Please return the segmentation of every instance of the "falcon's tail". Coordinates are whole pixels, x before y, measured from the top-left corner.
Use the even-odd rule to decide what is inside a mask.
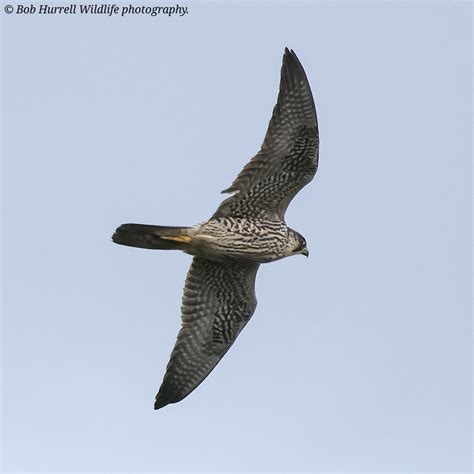
[[[136,224],[125,224],[117,228],[112,238],[113,242],[123,245],[142,248],[153,249],[176,250],[184,250],[185,248],[192,239],[189,232],[192,228],[190,227],[172,227],[148,225]]]

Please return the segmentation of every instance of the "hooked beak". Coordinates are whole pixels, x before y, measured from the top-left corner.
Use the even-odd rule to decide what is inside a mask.
[[[301,254],[307,257],[309,257],[309,252],[307,248],[305,247],[301,252]]]

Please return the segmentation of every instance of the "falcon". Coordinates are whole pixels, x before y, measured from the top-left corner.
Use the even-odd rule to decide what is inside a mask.
[[[180,250],[194,257],[187,275],[181,309],[182,324],[154,405],[156,409],[181,401],[200,385],[227,352],[256,310],[255,279],[260,264],[271,262],[297,254],[309,255],[306,242],[303,236],[286,225],[285,212],[290,202],[301,189],[313,179],[318,167],[319,137],[316,111],[310,87],[304,70],[294,51],[285,48],[278,98],[260,151],[248,162],[229,188],[223,191],[232,195],[222,202],[209,220],[193,227],[175,227],[135,224],[124,224],[117,228],[111,240],[118,244],[149,249]]]

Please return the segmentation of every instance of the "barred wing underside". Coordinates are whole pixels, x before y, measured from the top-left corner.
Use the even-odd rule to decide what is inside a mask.
[[[229,188],[222,192],[235,194],[222,202],[213,217],[251,217],[284,220],[284,215],[289,204],[298,191],[312,180],[317,170],[319,139],[316,111],[310,87],[302,66],[294,52],[285,49],[281,74],[279,95],[261,150],[244,168]]]
[[[256,309],[255,278],[259,265],[235,262],[214,262],[201,257],[194,257],[186,279],[182,307],[182,326],[170,358],[162,384],[156,398],[155,409],[180,401],[193,391],[209,374],[229,349]]]

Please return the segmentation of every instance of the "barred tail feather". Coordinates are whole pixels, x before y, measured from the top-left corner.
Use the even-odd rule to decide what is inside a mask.
[[[122,245],[151,249],[176,250],[183,250],[192,239],[188,234],[190,227],[173,227],[137,224],[124,224],[117,228],[112,237],[113,242]]]

